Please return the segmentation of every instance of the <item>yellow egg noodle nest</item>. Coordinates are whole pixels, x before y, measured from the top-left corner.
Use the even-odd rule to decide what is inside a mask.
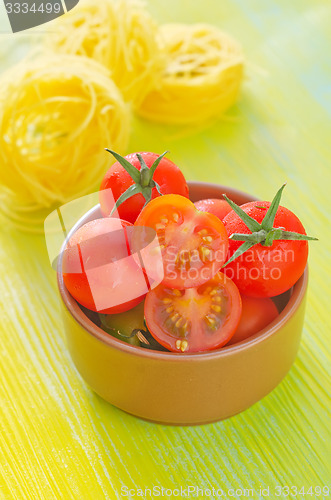
[[[78,6],[64,16],[60,17],[53,25],[54,31],[46,38],[46,44],[53,50],[57,52],[87,56],[101,63],[111,71],[111,76],[121,91],[126,101],[137,105],[145,95],[154,85],[162,65],[162,54],[159,50],[157,40],[157,25],[139,0],[81,0]]]
[[[29,59],[24,60],[9,70],[1,77],[0,88],[0,181],[1,203],[0,210],[5,211],[22,226],[30,220],[32,214],[43,208],[51,209],[99,188],[100,182],[109,164],[109,159],[103,148],[107,146],[117,151],[125,151],[128,142],[131,116],[129,108],[115,84],[109,77],[109,73],[106,68],[87,58],[64,55],[45,54],[33,60]]]
[[[200,24],[169,24],[158,27],[139,0],[82,0],[77,7],[54,22],[51,31],[46,37],[46,45],[51,51],[34,54],[0,76],[0,211],[15,220],[17,227],[38,231],[42,220],[53,208],[98,189],[100,181],[109,164],[109,159],[102,149],[106,146],[125,153],[130,131],[130,102],[141,116],[155,121],[172,124],[201,124],[224,113],[237,99],[243,74],[243,54],[239,44],[214,26]]]
[[[142,102],[138,110],[139,114],[148,119],[159,122],[181,124],[202,122],[221,114],[234,104],[238,96],[243,76],[243,55],[241,47],[235,40],[215,27],[207,24],[167,24],[160,27],[159,34],[160,49],[166,58],[166,65],[158,81],[158,86],[151,91]]]

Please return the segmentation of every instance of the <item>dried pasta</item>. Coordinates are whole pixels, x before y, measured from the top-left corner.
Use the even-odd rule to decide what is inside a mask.
[[[40,223],[40,210],[45,208],[49,212],[53,207],[58,206],[98,188],[101,179],[109,164],[109,158],[103,148],[110,146],[117,151],[124,151],[127,146],[129,136],[131,112],[113,81],[109,77],[109,72],[102,66],[87,58],[65,55],[44,54],[35,59],[26,59],[3,74],[0,80],[0,189],[1,197],[0,210],[11,216],[20,226],[26,226],[31,221]]]
[[[205,24],[167,24],[160,27],[159,40],[160,48],[166,59],[166,65],[158,81],[158,86],[151,90],[141,103],[138,112],[143,117],[158,122],[180,124],[203,122],[223,113],[236,101],[242,80],[243,74],[243,55],[240,45],[233,39],[215,27]]]
[[[51,49],[57,52],[81,55],[94,59],[101,63],[111,71],[113,79],[123,93],[125,100],[136,106],[155,83],[162,63],[162,55],[158,49],[157,38],[157,25],[139,0],[82,0],[77,7],[54,23],[54,32],[48,36],[47,43]]]

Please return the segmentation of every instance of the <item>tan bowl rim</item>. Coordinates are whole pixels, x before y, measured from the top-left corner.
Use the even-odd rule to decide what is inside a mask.
[[[181,353],[157,351],[131,345],[125,342],[115,338],[108,334],[92,322],[83,312],[76,301],[70,294],[65,286],[61,270],[62,268],[62,248],[58,264],[57,277],[57,281],[61,297],[66,307],[75,320],[90,334],[107,345],[128,354],[156,360],[183,361],[204,360],[214,358],[221,358],[231,355],[237,351],[244,351],[255,345],[262,343],[285,325],[293,315],[302,301],[306,291],[308,282],[308,264],[302,276],[293,287],[293,291],[287,304],[274,321],[262,330],[247,339],[235,344],[208,351],[189,353]],[[248,197],[248,193],[226,186],[210,183],[192,181],[187,183],[190,186],[203,186],[207,188],[224,188],[224,192],[230,189],[234,193]],[[99,206],[97,205],[90,210],[93,211]],[[79,224],[79,220],[75,226]]]

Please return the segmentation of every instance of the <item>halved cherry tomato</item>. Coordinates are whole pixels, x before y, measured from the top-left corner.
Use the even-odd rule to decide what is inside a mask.
[[[222,346],[228,342],[238,326],[241,314],[241,299],[240,294],[235,284],[222,273],[218,272],[212,279],[199,287],[182,290],[168,288],[161,284],[153,290],[148,292],[145,302],[145,319],[149,330],[155,339],[163,346],[174,352],[195,352],[214,349]]]
[[[131,186],[135,184],[134,180],[118,161],[109,168],[102,181],[99,195],[102,214],[105,216],[109,215],[113,207],[113,200],[117,201],[122,194]],[[164,157],[160,162],[155,171],[153,179],[159,186],[162,194],[169,194],[173,193],[188,197],[188,187],[184,176],[178,166],[169,159]],[[141,193],[137,193],[121,204],[118,208],[118,215],[120,218],[134,223],[146,201],[144,197]],[[139,153],[146,164],[149,169],[160,155],[150,152]],[[141,169],[141,165],[136,153],[131,153],[124,158],[135,167],[139,172]],[[160,196],[155,186],[152,190],[152,198]],[[112,196],[108,196],[111,189]]]
[[[194,203],[197,210],[210,213],[216,215],[222,222],[224,218],[232,209],[226,200],[222,199],[204,199]]]
[[[248,297],[243,295],[241,296],[242,302],[242,315],[237,329],[227,345],[232,345],[248,338],[263,329],[278,316],[278,311],[274,302],[269,298],[262,298]]]
[[[144,273],[129,249],[126,227],[132,225],[128,222],[113,218],[105,218],[88,222],[77,230],[70,239],[63,255],[63,277],[65,285],[72,296],[82,305],[90,310],[108,314],[117,314],[129,310],[143,300],[148,290]]]
[[[225,262],[228,248],[228,238],[223,223],[215,216],[211,214],[197,211],[194,205],[190,200],[178,195],[165,195],[149,202],[140,214],[134,226],[148,226],[156,231],[161,248],[164,271],[164,278],[162,282],[166,287],[182,289],[199,286],[212,278]]]

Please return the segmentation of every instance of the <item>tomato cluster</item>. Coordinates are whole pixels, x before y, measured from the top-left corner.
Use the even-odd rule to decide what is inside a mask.
[[[271,298],[291,288],[302,274],[306,265],[308,250],[307,236],[299,219],[286,208],[279,206],[283,186],[271,202],[251,202],[239,207],[225,196],[221,199],[202,200],[193,204],[188,198],[188,188],[183,174],[175,164],[166,158],[150,153],[135,153],[124,158],[111,151],[117,160],[104,177],[100,191],[100,203],[103,217],[80,227],[69,240],[63,255],[63,274],[66,287],[79,304],[89,311],[89,316],[107,332],[134,345],[185,353],[205,351],[240,342],[261,330],[277,317],[278,311]]]

